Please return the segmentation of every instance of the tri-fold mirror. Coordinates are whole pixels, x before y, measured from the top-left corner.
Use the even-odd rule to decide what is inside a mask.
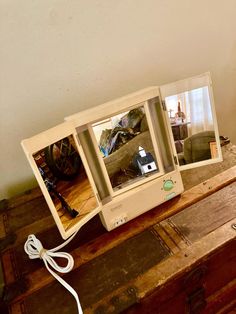
[[[181,193],[183,189],[179,170],[195,167],[222,160],[222,158],[210,77],[209,72],[199,76],[158,87],[151,87],[66,118],[65,122],[28,139],[22,141],[22,145],[28,159],[63,238],[67,238],[99,212],[105,227],[109,230],[128,220],[133,218],[140,214],[138,202],[143,206],[142,212]],[[131,204],[125,213],[118,210],[127,207],[130,199]],[[141,190],[146,192],[141,198]],[[152,198],[153,202],[143,199]]]

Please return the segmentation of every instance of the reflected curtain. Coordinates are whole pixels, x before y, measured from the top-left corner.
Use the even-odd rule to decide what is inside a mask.
[[[206,131],[214,130],[212,114],[210,100],[209,96],[208,87],[203,87],[176,95],[170,96],[166,98],[167,110],[177,113],[178,103],[180,100],[181,106],[181,110],[185,113],[187,122],[191,122],[188,125],[188,135],[190,136],[199,132]]]
[[[189,92],[185,92],[185,105],[184,103],[187,116],[191,122],[189,126],[189,135],[192,135],[203,131],[214,130],[213,124],[213,120],[212,116],[211,107],[208,90],[207,86],[202,88],[196,89]]]

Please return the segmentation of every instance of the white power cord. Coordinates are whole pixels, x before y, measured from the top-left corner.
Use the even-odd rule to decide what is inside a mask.
[[[69,243],[73,239],[77,232],[75,232],[69,239],[60,245],[55,248],[47,250],[43,248],[42,243],[33,234],[29,235],[24,247],[25,252],[27,253],[30,259],[34,259],[38,258],[42,259],[48,271],[68,290],[74,297],[77,303],[78,311],[79,314],[83,314],[83,313],[78,296],[75,290],[64,280],[56,273],[52,269],[62,273],[67,273],[71,271],[74,265],[74,261],[72,256],[65,252],[55,252],[60,249]],[[66,266],[64,267],[59,266],[53,258],[57,257],[66,258],[68,262]]]

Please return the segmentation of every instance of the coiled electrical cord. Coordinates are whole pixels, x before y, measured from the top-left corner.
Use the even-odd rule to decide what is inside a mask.
[[[48,271],[73,295],[77,303],[78,311],[79,314],[83,314],[82,308],[77,294],[75,290],[64,280],[55,272],[54,273],[53,269],[61,273],[67,273],[71,271],[74,265],[74,261],[72,256],[68,253],[64,252],[55,252],[57,251],[69,243],[73,239],[77,232],[75,232],[69,239],[60,245],[55,248],[47,250],[43,248],[42,243],[33,234],[29,235],[24,247],[25,252],[27,253],[30,259],[35,259],[39,258],[42,259]],[[68,262],[65,267],[60,267],[54,259],[56,257],[65,258]]]

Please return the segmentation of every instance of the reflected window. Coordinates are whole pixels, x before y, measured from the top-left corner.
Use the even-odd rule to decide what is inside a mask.
[[[112,186],[114,190],[117,190],[123,188],[155,173],[159,172],[157,161],[152,142],[147,121],[144,106],[139,107],[113,116],[105,120],[99,121],[92,125],[95,136]]]
[[[208,91],[208,87],[204,87],[189,91],[176,95],[166,97],[166,103],[169,116],[172,124],[188,123],[188,131],[189,135],[208,130],[214,130],[212,113],[211,108],[210,100]]]
[[[217,158],[218,154],[216,150],[216,143],[213,120],[212,112],[208,88],[207,86],[175,95],[165,97],[166,105],[170,121],[176,149],[180,165],[206,160],[213,158]]]

